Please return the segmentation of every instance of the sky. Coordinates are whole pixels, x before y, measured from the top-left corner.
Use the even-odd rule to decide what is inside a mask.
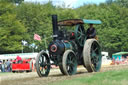
[[[83,5],[84,4],[92,4],[93,3],[97,4],[107,1],[105,0],[50,0],[51,1],[52,1],[54,5],[59,6],[57,5],[62,6],[62,4],[65,4],[66,7],[75,8],[76,8]],[[30,2],[34,2],[47,3],[49,0],[24,0],[25,1]]]

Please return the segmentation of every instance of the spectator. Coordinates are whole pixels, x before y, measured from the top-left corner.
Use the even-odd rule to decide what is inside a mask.
[[[36,62],[35,58],[32,59],[33,65],[33,71],[35,71],[35,66]]]
[[[6,72],[11,72],[11,64],[10,60],[7,60],[6,64],[7,68],[6,67]]]
[[[22,63],[22,58],[19,56],[16,57],[17,63]]]
[[[2,72],[5,72],[5,60],[3,60],[2,65]]]
[[[116,60],[116,64],[119,65],[120,64],[119,57],[117,57]]]
[[[121,59],[123,65],[124,63],[125,65],[125,59],[123,55]]]
[[[113,57],[111,65],[115,65],[115,58]]]
[[[128,65],[128,55],[126,58],[127,62]]]
[[[13,60],[11,58],[10,62],[11,62],[10,70],[12,73],[12,66]]]

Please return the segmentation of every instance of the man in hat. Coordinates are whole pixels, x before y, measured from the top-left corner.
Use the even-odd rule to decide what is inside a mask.
[[[93,28],[93,24],[89,24],[90,26],[87,30],[87,34],[86,32],[87,36],[87,39],[94,38],[96,37],[96,31],[94,27]]]

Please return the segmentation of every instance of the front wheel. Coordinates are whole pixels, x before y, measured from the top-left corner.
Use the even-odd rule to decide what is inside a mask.
[[[37,73],[39,76],[40,77],[48,76],[48,75],[50,71],[50,58],[49,58],[47,53],[45,51],[41,51],[37,56],[36,61],[36,67]]]
[[[64,74],[67,75],[72,75],[76,73],[77,69],[77,59],[75,54],[72,50],[68,50],[64,52],[66,53],[63,54],[62,66],[63,70],[62,68]]]
[[[60,67],[59,68],[62,74],[65,75],[66,75],[64,72],[62,64],[58,66]]]

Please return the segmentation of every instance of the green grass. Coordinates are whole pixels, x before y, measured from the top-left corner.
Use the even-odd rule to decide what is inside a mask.
[[[51,83],[48,85],[128,85],[128,69],[124,69],[126,70],[112,71],[97,73],[95,73],[89,76],[88,75],[86,76],[87,75],[77,78],[73,78],[69,80],[60,81],[58,82]]]
[[[8,72],[0,72],[0,76],[13,74],[14,73]]]

